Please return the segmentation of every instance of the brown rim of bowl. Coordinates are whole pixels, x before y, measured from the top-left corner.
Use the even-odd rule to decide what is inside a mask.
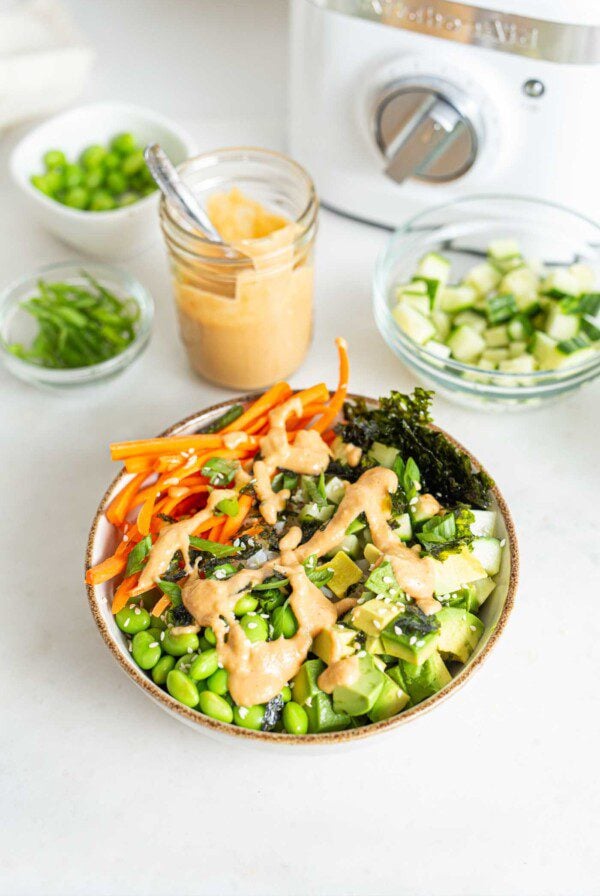
[[[458,690],[484,662],[499,639],[514,605],[519,569],[519,557],[515,527],[505,499],[495,484],[491,489],[507,530],[510,558],[510,571],[507,594],[500,616],[480,653],[459,672],[442,690],[411,709],[383,721],[343,731],[296,736],[285,733],[254,731],[231,724],[219,722],[178,702],[132,664],[128,663],[119,650],[102,616],[96,591],[97,586],[86,585],[91,612],[98,628],[111,653],[130,678],[168,711],[180,715],[183,720],[218,733],[251,741],[276,744],[311,745],[334,744],[366,738],[401,726],[430,711]],[[221,402],[191,415],[176,423],[159,435],[166,436],[173,434],[190,423],[218,411],[224,412],[233,404],[246,404],[261,396],[261,391]],[[111,483],[103,496],[92,523],[86,548],[85,571],[90,568],[94,540],[98,524],[119,482],[128,475],[123,469]],[[435,425],[433,428],[442,433],[468,456],[476,469],[486,472],[476,458],[455,439]],[[377,404],[377,400],[356,394],[349,394],[348,399],[364,399],[371,404]]]

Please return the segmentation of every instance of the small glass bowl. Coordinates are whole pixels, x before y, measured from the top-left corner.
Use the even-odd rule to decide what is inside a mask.
[[[0,354],[3,362],[9,371],[23,381],[47,389],[59,389],[88,384],[111,378],[125,369],[143,352],[149,341],[154,313],[154,301],[140,282],[127,273],[111,266],[90,262],[66,262],[45,266],[9,285],[0,296]],[[20,358],[11,353],[8,346],[14,342],[30,343],[37,330],[37,323],[19,304],[36,292],[39,279],[83,285],[88,285],[81,271],[86,272],[120,298],[129,298],[136,302],[140,310],[134,341],[123,351],[114,357],[90,366],[64,369],[46,368]]]
[[[411,280],[421,256],[429,252],[440,252],[452,262],[452,280],[458,279],[486,257],[486,247],[494,239],[515,238],[525,258],[540,260],[548,267],[582,262],[594,268],[600,284],[600,226],[566,207],[547,202],[521,197],[493,195],[482,195],[467,198],[433,208],[412,218],[395,233],[377,262],[374,277],[373,296],[375,321],[384,339],[396,355],[426,383],[451,400],[465,406],[486,410],[524,410],[568,394],[600,375],[600,353],[579,365],[550,371],[539,371],[528,374],[488,371],[447,358],[436,357],[406,335],[392,316],[395,285]]]

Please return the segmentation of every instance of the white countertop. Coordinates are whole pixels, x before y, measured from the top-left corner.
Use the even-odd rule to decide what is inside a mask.
[[[462,691],[421,720],[348,752],[296,758],[220,745],[178,723],[150,702],[116,666],[93,624],[82,583],[83,552],[90,520],[107,481],[115,474],[108,455],[108,441],[149,435],[227,394],[193,377],[179,348],[162,245],[126,262],[156,297],[157,316],[152,343],[143,358],[116,381],[67,395],[37,392],[0,371],[2,446],[2,670],[0,746],[0,894],[89,894],[241,896],[376,896],[455,896],[598,894],[600,878],[598,740],[598,614],[597,385],[545,410],[525,415],[482,415],[436,400],[436,420],[473,450],[495,476],[513,511],[521,546],[522,573],[515,614],[487,664]],[[232,141],[283,145],[285,4],[280,0],[225,4],[209,0],[88,4],[72,0],[69,5],[101,52],[86,99],[119,98],[153,105],[190,126],[203,147]],[[335,335],[345,335],[350,345],[353,389],[374,395],[416,384],[381,341],[370,316],[372,265],[387,236],[383,233],[323,212],[317,258],[317,329],[309,357],[292,381],[296,387],[336,377]],[[0,145],[0,268],[2,284],[40,264],[72,257],[72,252],[30,223],[7,176],[6,161],[13,134]],[[167,85],[121,75],[149,64],[158,45],[163,47],[161,79],[177,64],[179,49],[202,51],[202,70],[216,73],[214,80],[198,84],[199,62],[190,63],[193,77],[178,80],[172,104]],[[266,29],[271,48],[257,74],[256,37]],[[249,64],[253,79],[250,99],[237,92]],[[135,41],[136,25],[144,29],[144,45]]]

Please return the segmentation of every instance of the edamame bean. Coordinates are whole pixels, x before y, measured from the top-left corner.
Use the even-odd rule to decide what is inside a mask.
[[[43,157],[44,164],[48,170],[54,169],[66,165],[67,160],[66,159],[65,153],[59,150],[48,150]]]
[[[122,162],[121,167],[122,173],[129,177],[142,170],[146,165],[143,153],[141,150],[136,150],[126,155]]]
[[[246,635],[251,642],[266,641],[268,638],[268,625],[266,620],[257,614],[247,614],[240,619],[240,623]]]
[[[291,693],[291,688],[287,685],[286,685],[282,688],[281,693],[281,695],[284,702],[284,703],[288,703],[291,699],[292,694]]]
[[[282,634],[284,638],[291,638],[296,632],[298,627],[296,619],[290,606],[283,606],[274,608],[272,615],[273,633],[273,639],[279,638]]]
[[[200,695],[194,682],[186,675],[180,671],[173,669],[168,673],[166,681],[168,693],[183,704],[191,708],[195,707],[198,703]]]
[[[79,186],[84,180],[84,171],[79,165],[73,164],[66,164],[62,177],[62,183],[65,188],[70,189]]]
[[[189,674],[189,671],[192,664],[198,656],[198,653],[193,653],[191,654],[186,654],[180,657],[175,664],[175,668],[185,674]]]
[[[129,132],[123,132],[116,135],[110,142],[110,149],[116,153],[127,154],[132,152],[137,149],[137,142],[133,134]]]
[[[126,190],[127,184],[125,176],[117,170],[109,172],[106,178],[106,187],[114,194],[121,194]]]
[[[149,670],[153,668],[159,660],[161,655],[161,648],[159,642],[155,640],[150,632],[146,631],[140,631],[132,638],[132,655],[137,664],[144,670]]]
[[[119,201],[119,205],[123,207],[136,203],[140,198],[138,193],[131,191],[127,191],[120,196]]]
[[[98,144],[87,147],[80,156],[80,164],[85,168],[89,170],[100,166],[108,153],[108,151],[105,147]]]
[[[105,211],[110,210],[116,207],[116,202],[107,191],[101,190],[97,190],[92,195],[89,206],[90,210],[95,211]]]
[[[82,210],[86,208],[89,202],[89,193],[84,187],[78,186],[67,191],[64,200],[64,204],[70,207]]]
[[[199,707],[202,712],[208,716],[222,722],[229,723],[233,722],[233,710],[226,700],[221,696],[216,694],[209,690],[205,690],[199,694]]]
[[[248,707],[241,707],[235,706],[233,711],[234,715],[234,721],[238,726],[253,730],[261,730],[262,723],[264,718],[265,707],[262,703]]]
[[[149,628],[151,624],[151,618],[149,613],[144,609],[132,604],[128,604],[116,613],[115,618],[116,623],[120,630],[132,636]]]
[[[165,654],[158,661],[152,669],[151,674],[155,683],[159,685],[165,685],[169,672],[174,668],[175,662],[175,657]]]
[[[208,689],[217,694],[223,696],[227,693],[228,687],[228,675],[227,670],[219,668],[206,679],[206,682]]]
[[[243,616],[248,613],[254,611],[258,606],[258,600],[250,595],[244,595],[240,597],[235,605],[234,610],[235,615],[239,617]]]
[[[104,158],[102,163],[104,170],[109,171],[115,170],[119,167],[120,163],[120,159],[119,155],[115,152],[110,151]]]
[[[189,673],[191,678],[195,681],[197,681],[209,678],[218,668],[218,657],[217,650],[213,648],[199,654],[191,665]]]
[[[287,702],[283,709],[283,723],[286,731],[291,734],[298,735],[306,734],[308,730],[308,717],[306,712],[302,706],[294,701]]]
[[[216,637],[211,627],[207,627],[204,631],[204,637],[210,645],[215,646],[216,644]]]
[[[84,173],[83,184],[85,187],[91,191],[96,191],[102,185],[104,177],[104,172],[100,169],[93,169]]]
[[[162,645],[165,652],[177,657],[193,653],[198,650],[199,644],[198,634],[192,633],[172,634],[172,629],[166,629]]]

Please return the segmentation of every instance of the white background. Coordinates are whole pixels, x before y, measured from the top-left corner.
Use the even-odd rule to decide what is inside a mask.
[[[436,419],[472,449],[495,475],[513,510],[521,542],[522,575],[516,608],[507,631],[481,672],[453,699],[391,737],[345,752],[299,758],[218,745],[167,716],[138,691],[115,664],[92,623],[82,583],[83,555],[89,521],[113,470],[109,460],[108,441],[149,435],[227,394],[191,376],[178,343],[162,245],[126,263],[156,297],[157,317],[152,344],[142,360],[112,383],[67,395],[44,395],[0,372],[2,454],[1,575],[0,882],[1,894],[102,894],[250,896],[381,894],[498,896],[600,893],[598,734],[599,688],[597,418],[598,389],[592,387],[561,404],[526,415],[480,415],[436,400]],[[99,53],[85,100],[117,98],[145,104],[174,117],[193,131],[203,149],[226,143],[254,143],[283,148],[286,104],[286,4],[281,0],[105,0],[67,3]],[[317,262],[317,332],[307,362],[292,380],[295,386],[336,379],[335,334],[346,335],[351,347],[353,389],[374,395],[415,383],[382,343],[370,316],[370,282],[373,263],[386,238],[385,233],[322,213]],[[5,163],[16,133],[0,144],[0,272],[2,285],[37,266],[74,255],[31,223],[9,181]]]

